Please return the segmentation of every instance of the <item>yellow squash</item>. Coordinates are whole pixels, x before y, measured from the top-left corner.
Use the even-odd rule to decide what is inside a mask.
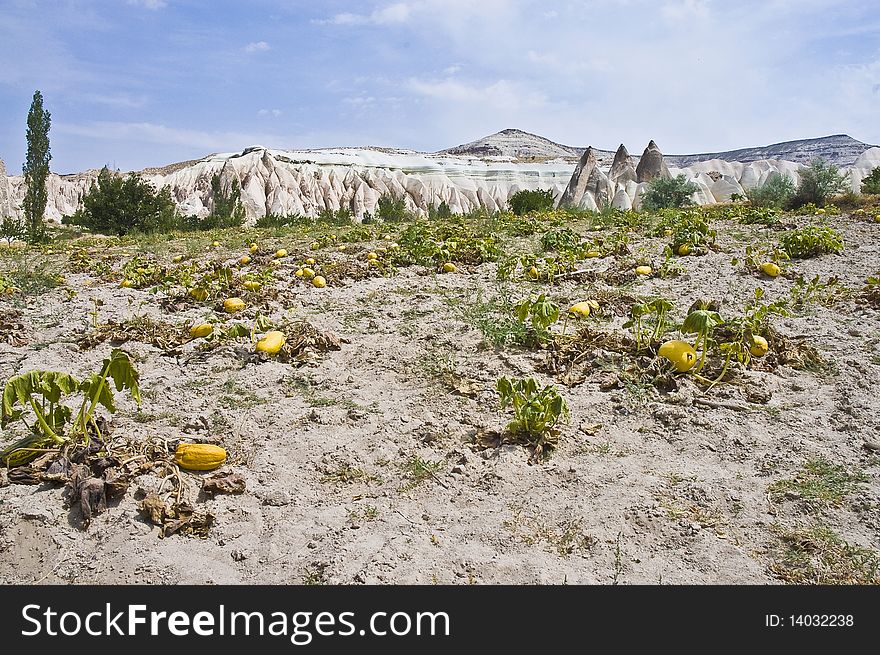
[[[322,288],[326,287],[326,281],[324,277],[320,276],[316,276],[312,281],[313,285],[318,288]]]
[[[635,268],[635,274],[645,276],[650,276],[653,272],[651,267],[646,265],[642,265]]]
[[[276,251],[275,256],[277,258],[282,258],[286,257],[288,253],[287,253],[286,249],[280,249]]]
[[[677,251],[679,256],[685,256],[689,254],[691,249],[689,244],[684,243],[680,245]]]
[[[277,331],[271,331],[267,333],[256,343],[255,348],[257,351],[264,352],[268,354],[277,354],[284,345],[286,338],[283,332]]]
[[[302,269],[303,277],[310,280],[316,276],[315,271],[312,269],[307,267]]]
[[[251,260],[250,256],[244,255],[246,256],[241,257],[239,261],[240,266],[241,265],[245,265],[249,264]]]
[[[761,271],[770,277],[776,278],[780,273],[780,267],[773,262],[767,262],[761,265]]]
[[[247,280],[242,283],[242,286],[249,291],[258,291],[261,287],[261,283],[253,280]]]
[[[694,365],[697,359],[695,350],[690,344],[684,341],[676,340],[664,342],[658,350],[658,354],[672,363],[678,372],[685,372],[691,369]]]
[[[598,303],[592,300],[590,301],[583,301],[575,304],[568,310],[568,314],[574,317],[581,318],[585,318],[589,316],[591,311],[598,309]]]
[[[457,268],[455,264],[451,262],[447,262],[443,264],[443,272],[448,273],[452,273],[456,272]]]
[[[177,446],[175,454],[175,462],[183,469],[199,471],[209,471],[221,467],[226,461],[226,450],[219,446],[208,444],[192,444],[182,443]]]
[[[213,330],[213,326],[209,323],[204,323],[200,324],[197,324],[191,327],[189,333],[192,338],[201,338],[209,336]]]
[[[751,355],[755,357],[763,357],[769,350],[769,342],[763,337],[755,334],[752,338],[752,343],[750,350]]]
[[[223,305],[224,311],[228,313],[233,313],[241,311],[245,309],[246,305],[242,298],[234,297],[224,300]]]

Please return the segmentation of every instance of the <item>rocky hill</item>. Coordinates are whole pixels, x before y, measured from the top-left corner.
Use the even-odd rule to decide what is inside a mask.
[[[510,196],[521,189],[551,189],[558,202],[595,210],[608,205],[621,208],[639,207],[639,197],[652,176],[683,173],[700,187],[693,200],[701,204],[724,201],[763,181],[776,170],[797,178],[801,163],[819,155],[838,163],[846,160],[854,189],[874,166],[880,165],[880,151],[845,136],[797,141],[722,153],[665,156],[652,140],[640,157],[631,157],[622,143],[616,152],[592,148],[582,149],[561,145],[539,136],[515,130],[506,130],[477,141],[435,153],[385,148],[351,148],[279,150],[254,145],[240,152],[212,154],[202,159],[142,170],[141,174],[157,187],[168,186],[183,213],[205,215],[212,210],[211,179],[218,172],[227,186],[238,180],[249,221],[268,214],[311,214],[348,208],[357,218],[374,211],[381,195],[389,193],[403,198],[411,211],[426,212],[430,206],[446,202],[455,213],[480,208],[494,210],[505,207]],[[98,172],[93,170],[71,175],[51,175],[48,181],[49,199],[46,217],[56,221],[76,211]],[[22,176],[7,176],[0,161],[0,215],[19,215],[25,189]]]
[[[764,159],[778,159],[801,163],[807,163],[818,156],[838,166],[852,166],[861,154],[873,146],[859,141],[847,135],[842,134],[816,138],[790,141],[767,145],[720,152],[677,155],[673,154],[664,156],[669,165],[681,168],[702,161],[715,160],[748,163]],[[588,148],[559,144],[543,137],[515,129],[507,129],[469,143],[443,150],[437,153],[473,157],[507,157],[523,161],[544,160],[556,158],[566,158],[576,162]],[[600,165],[614,157],[614,151],[592,148]]]

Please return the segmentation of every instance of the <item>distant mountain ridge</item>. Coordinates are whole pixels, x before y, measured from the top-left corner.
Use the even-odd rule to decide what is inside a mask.
[[[688,155],[663,155],[659,144],[631,144],[633,157],[623,144],[615,151],[567,146],[520,130],[508,129],[467,144],[432,153],[383,147],[349,147],[281,150],[254,145],[237,152],[215,153],[199,159],[145,169],[140,173],[157,188],[168,187],[182,214],[204,216],[213,210],[212,178],[218,174],[227,189],[237,182],[249,222],[267,214],[315,216],[325,211],[349,210],[356,219],[375,212],[379,199],[387,194],[404,199],[408,209],[424,214],[444,202],[457,214],[481,208],[492,212],[506,208],[511,195],[521,190],[551,190],[557,201],[590,210],[639,208],[642,195],[652,177],[682,174],[699,188],[692,199],[700,205],[726,201],[767,180],[773,172],[785,173],[797,184],[802,164],[820,155],[848,173],[852,190],[880,163],[880,147],[871,147],[845,135],[800,140],[725,152]],[[48,202],[45,218],[57,221],[81,208],[83,196],[99,174],[96,169],[68,175],[50,174],[47,183]],[[27,187],[21,175],[8,175],[0,160],[0,216],[20,216]]]
[[[730,162],[748,163],[764,159],[777,159],[801,163],[807,163],[816,157],[821,157],[838,166],[850,166],[868,149],[875,146],[861,142],[844,134],[782,142],[769,145],[719,152],[676,155],[664,153],[664,158],[670,165],[680,168],[697,162],[717,159]],[[435,154],[478,157],[510,157],[522,161],[546,160],[555,158],[578,159],[587,148],[559,144],[543,137],[516,129],[506,129],[469,143],[442,150]],[[613,158],[614,151],[593,148],[600,163]],[[640,152],[642,144],[628,144],[634,154]]]

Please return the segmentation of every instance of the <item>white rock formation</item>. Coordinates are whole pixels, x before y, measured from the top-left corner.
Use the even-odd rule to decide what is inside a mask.
[[[247,216],[251,222],[268,213],[316,215],[322,211],[349,208],[357,218],[375,211],[379,198],[387,192],[403,197],[409,209],[425,214],[430,206],[445,201],[453,212],[465,212],[481,207],[493,210],[505,207],[510,196],[521,189],[552,189],[558,203],[594,210],[610,207],[639,209],[647,177],[683,174],[700,188],[692,197],[698,205],[725,201],[764,181],[775,171],[791,176],[797,184],[801,164],[780,160],[761,160],[743,164],[719,159],[697,162],[681,169],[669,166],[652,140],[635,170],[624,146],[620,147],[606,172],[592,149],[586,150],[572,173],[573,160],[562,157],[539,161],[522,161],[509,156],[456,155],[373,148],[350,148],[283,151],[254,146],[240,153],[215,154],[196,161],[141,172],[155,187],[168,186],[182,212],[206,216],[212,208],[211,177],[219,172],[226,187],[236,180],[240,183]],[[45,218],[56,221],[74,212],[99,172],[92,170],[81,174],[48,177],[49,199]],[[25,189],[22,176],[8,176],[0,161],[0,214],[19,215]],[[858,189],[862,179],[880,164],[880,147],[866,150],[851,167],[841,169],[849,173],[853,189]]]

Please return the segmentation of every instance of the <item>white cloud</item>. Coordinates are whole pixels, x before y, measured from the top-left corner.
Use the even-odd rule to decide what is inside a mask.
[[[708,0],[677,0],[664,4],[661,10],[661,14],[667,22],[676,24],[689,21],[700,20],[708,18],[710,13]]]
[[[127,5],[138,6],[143,7],[150,10],[156,10],[161,9],[167,6],[166,0],[127,0]]]
[[[457,65],[452,65],[448,67],[443,70],[443,75],[450,76],[454,75],[461,70],[461,66],[456,64]]]
[[[133,96],[125,93],[105,94],[89,93],[81,96],[82,99],[88,102],[121,108],[141,108],[146,104],[147,100],[146,96]]]
[[[278,117],[283,114],[282,110],[278,109],[259,109],[257,113],[260,116],[268,116],[270,115],[274,117]]]
[[[53,129],[62,134],[104,140],[181,146],[200,149],[204,151],[228,151],[258,143],[284,143],[285,139],[277,135],[254,133],[246,133],[226,131],[206,131],[172,127],[146,122],[127,122],[97,121],[77,124],[63,123],[53,125]]]
[[[367,15],[348,13],[340,13],[327,20],[316,22],[325,23],[329,23],[339,25],[360,25],[369,24],[380,25],[404,23],[409,19],[412,12],[412,7],[409,3],[400,2],[375,10]]]
[[[246,45],[244,49],[247,53],[263,52],[268,51],[271,49],[270,45],[264,41],[260,41],[256,42],[252,42]]]

